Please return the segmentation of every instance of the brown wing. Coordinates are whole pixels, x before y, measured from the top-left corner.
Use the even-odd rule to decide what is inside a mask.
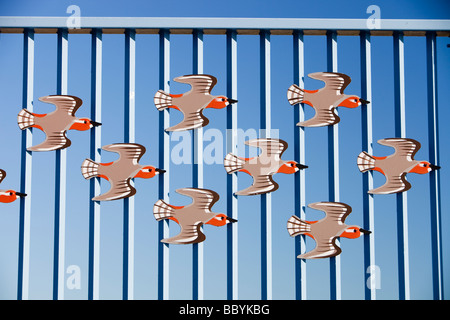
[[[127,179],[125,180],[121,180],[117,181],[111,180],[109,181],[111,185],[109,191],[93,198],[91,199],[94,201],[107,201],[120,199],[132,196],[136,193],[136,189],[132,186],[131,187],[130,180],[132,179]]]
[[[257,147],[261,149],[261,153],[259,156],[262,162],[266,158],[268,164],[272,160],[279,160],[284,152],[288,146],[287,142],[280,139],[268,138],[262,138],[260,139],[254,139],[246,141],[245,144],[250,146]]]
[[[327,258],[339,255],[342,251],[337,245],[336,242],[337,237],[332,237],[334,238],[326,238],[320,240],[316,240],[316,247],[312,250],[303,254],[297,256],[298,258],[305,259]]]
[[[181,110],[179,111],[182,111],[184,117],[182,121],[176,125],[169,128],[165,129],[165,131],[182,131],[187,130],[194,129],[206,126],[208,123],[209,125],[209,119],[204,116],[201,109],[193,112],[187,113],[186,113]]]
[[[46,132],[46,139],[41,143],[37,145],[27,148],[27,150],[32,151],[50,151],[59,149],[63,149],[68,147],[71,145],[71,141],[66,137],[66,131],[58,131],[54,132]]]
[[[238,191],[234,194],[238,195],[256,195],[276,191],[279,187],[279,185],[273,180],[271,175],[258,175],[253,177],[253,184],[249,187],[243,190],[239,191]]]
[[[55,104],[56,108],[55,112],[60,112],[66,114],[70,116],[74,116],[76,112],[82,104],[82,99],[75,96],[65,95],[50,95],[39,98],[40,101]]]
[[[218,201],[220,197],[216,192],[208,189],[190,188],[182,188],[175,191],[178,193],[187,196],[191,197],[193,200],[193,202],[185,208],[191,208],[197,211],[201,211],[210,212],[213,205]]]
[[[0,184],[6,176],[6,171],[5,171],[2,169],[0,169]]]
[[[411,184],[406,180],[406,173],[402,173],[401,175],[389,175],[391,176],[386,175],[386,180],[385,184],[377,188],[368,191],[368,193],[375,194],[389,194],[401,192],[409,190],[411,188]]]
[[[308,207],[325,212],[326,216],[321,221],[325,221],[328,223],[339,224],[343,224],[347,216],[352,212],[352,207],[344,203],[338,202],[315,202],[317,203],[312,203],[308,205]]]
[[[179,234],[173,237],[161,240],[161,242],[173,244],[184,244],[199,243],[205,241],[206,237],[202,231],[201,227],[204,223],[199,223],[195,225],[188,225],[182,226],[180,225],[181,229]]]
[[[213,76],[204,74],[199,74],[195,75],[187,75],[178,77],[173,80],[175,81],[191,85],[192,89],[191,87],[190,93],[195,93],[210,94],[210,93],[212,89],[216,84],[217,83],[217,79]]]
[[[414,156],[420,148],[421,144],[417,141],[413,139],[403,138],[389,138],[385,139],[378,140],[379,144],[392,147],[396,150],[393,156],[397,157],[406,158],[409,160],[413,160]]]
[[[316,73],[307,74],[310,78],[323,81],[325,84],[324,90],[334,90],[339,92],[342,94],[344,90],[348,85],[351,81],[351,79],[349,76],[342,73],[330,72],[318,72]]]
[[[115,143],[117,144],[112,144],[101,147],[104,150],[118,153],[120,157],[117,161],[117,163],[122,162],[130,162],[133,164],[137,164],[142,156],[146,152],[146,148],[140,144],[134,143]]]

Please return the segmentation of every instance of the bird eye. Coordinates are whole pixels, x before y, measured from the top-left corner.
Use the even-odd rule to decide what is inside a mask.
[[[424,167],[428,166],[424,163],[421,163],[420,166]]]
[[[87,124],[87,121],[85,120],[82,122],[85,124]]]
[[[12,196],[14,194],[11,192],[9,192],[9,195]]]
[[[223,102],[226,100],[223,98],[220,100]]]

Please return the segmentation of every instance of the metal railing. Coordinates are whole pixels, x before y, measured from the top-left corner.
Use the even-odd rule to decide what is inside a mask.
[[[254,19],[230,18],[130,18],[81,17],[79,29],[67,28],[66,17],[0,17],[0,33],[23,33],[24,44],[23,61],[23,106],[33,112],[34,64],[34,33],[57,33],[57,94],[67,94],[68,62],[68,33],[91,34],[91,119],[101,122],[102,112],[102,80],[102,34],[125,34],[125,70],[124,131],[123,142],[135,142],[135,120],[136,34],[159,34],[159,89],[170,91],[170,47],[172,34],[184,34],[192,37],[193,47],[192,74],[203,73],[203,34],[222,34],[226,36],[226,93],[229,98],[238,99],[237,67],[238,55],[238,35],[252,35],[260,38],[260,128],[269,134],[271,127],[271,37],[281,35],[293,37],[293,83],[304,86],[304,36],[326,35],[327,61],[327,72],[337,72],[338,62],[337,51],[338,35],[360,37],[361,98],[372,101],[371,36],[392,37],[394,51],[395,133],[396,137],[406,137],[405,122],[405,85],[404,36],[425,36],[426,40],[429,152],[429,161],[439,165],[437,90],[436,37],[450,35],[450,20],[382,20],[380,29],[368,29],[366,19]],[[67,165],[66,150],[56,150],[54,220],[53,299],[64,299],[66,180]],[[432,225],[432,247],[433,299],[443,299],[443,273],[439,171],[430,173],[430,210]],[[272,194],[261,195],[261,299],[272,299],[272,218]],[[397,194],[398,280],[399,299],[410,299],[407,192]],[[29,299],[31,196],[20,200],[20,227],[17,299]],[[122,299],[134,299],[134,271],[134,198],[124,199],[123,212],[123,266]],[[88,299],[100,299],[99,276],[100,224],[101,204],[89,199],[89,242]],[[238,299],[238,223],[227,226],[227,299]],[[340,201],[339,174],[339,125],[328,126],[328,145],[329,201]],[[295,299],[306,299],[307,261],[294,258],[305,251],[306,239],[302,236],[295,238],[295,252],[291,253],[295,265]],[[204,251],[202,242],[192,246],[192,299],[204,299]],[[26,129],[22,134],[21,175],[21,192],[33,195],[31,184],[33,154],[25,149],[32,145],[32,133]],[[169,245],[158,242],[158,299],[169,299]],[[169,127],[170,113],[165,109],[159,115],[159,167],[170,171],[170,135],[162,129]],[[366,192],[373,187],[373,173],[363,174],[363,228],[374,231],[374,197]],[[362,126],[362,149],[372,153],[373,147],[372,104],[361,106]],[[306,204],[305,195],[307,173],[302,170],[295,175],[295,214],[304,220]],[[340,256],[330,258],[330,299],[341,299],[341,269]],[[238,198],[232,194],[237,190],[237,175],[233,173],[227,177],[227,214],[233,218],[238,219]],[[305,144],[305,129],[295,126],[294,149],[296,162],[306,163]],[[366,270],[375,264],[375,232],[364,238],[364,266]],[[98,162],[101,158],[101,128],[97,127],[91,130],[90,158]],[[226,127],[233,132],[238,128],[239,108],[234,105],[227,109]],[[197,129],[192,136],[194,149],[193,160],[202,158],[203,129]],[[203,161],[193,161],[193,187],[203,187]],[[159,178],[159,198],[169,202],[169,173]],[[169,236],[169,222],[161,221],[158,228],[158,240]],[[90,198],[100,193],[99,179],[91,179],[90,184]],[[292,126],[305,118],[304,107],[296,107]],[[364,299],[376,299],[376,287],[365,286]],[[232,133],[227,142],[227,151],[236,152],[236,136]]]

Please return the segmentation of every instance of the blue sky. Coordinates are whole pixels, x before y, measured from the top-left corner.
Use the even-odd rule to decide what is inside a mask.
[[[67,7],[74,4],[80,7],[82,16],[217,17],[314,18],[367,18],[366,8],[371,4],[379,5],[382,19],[450,19],[450,5],[448,1],[183,1],[0,1],[0,16],[68,16]],[[40,153],[33,156],[30,298],[50,300],[52,291],[53,215],[54,153]],[[22,102],[22,34],[0,34],[0,96],[2,101],[0,123],[1,134],[9,138],[0,140],[0,166],[9,174],[0,187],[19,188],[20,132],[15,121]],[[66,247],[66,266],[75,265],[81,268],[81,289],[64,291],[67,299],[87,299],[87,270],[89,183],[82,178],[79,169],[82,160],[89,156],[89,132],[71,132],[69,136],[73,144],[68,151],[68,167]],[[141,163],[158,164],[158,112],[153,104],[153,96],[158,88],[158,35],[136,35],[136,141],[148,147]],[[428,177],[410,174],[408,178],[414,186],[408,193],[411,284],[411,298],[428,299],[432,297]],[[135,298],[154,300],[157,296],[157,224],[149,208],[158,199],[157,180],[138,180],[136,202]],[[293,176],[279,174],[275,179],[281,186],[273,196],[273,299],[294,299],[295,293],[292,278],[295,260],[294,241],[286,232],[286,221],[294,212]],[[415,159],[428,159],[425,37],[405,37],[407,136],[423,143]],[[102,145],[122,141],[123,79],[124,41],[122,35],[103,35]],[[362,224],[362,177],[356,166],[356,157],[361,151],[361,110],[340,108],[340,200],[353,206],[353,213],[346,219],[349,224]],[[286,102],[286,90],[292,83],[292,39],[288,36],[271,36],[272,127],[279,130],[279,136],[290,144],[283,158],[293,159],[293,135],[297,132],[293,120],[293,108]],[[260,205],[259,197],[239,198],[239,298],[244,299],[260,299],[259,243]],[[391,37],[372,37],[374,141],[394,135],[393,54]],[[376,261],[381,273],[381,289],[376,291],[379,299],[397,299],[397,251],[395,195],[375,196],[375,239]],[[101,231],[101,299],[121,299],[122,245],[122,201],[102,204]],[[238,71],[239,127],[245,130],[259,127],[259,38],[255,36],[238,36]],[[18,214],[19,206],[18,202],[0,206],[0,299],[16,299]],[[327,128],[307,128],[306,133],[307,203],[327,200],[327,136]],[[226,229],[205,226],[205,299],[226,299]],[[445,121],[448,116],[450,55],[449,38],[438,37],[438,98],[440,117],[442,195],[448,194],[450,177],[448,170],[450,128]],[[38,101],[39,97],[56,93],[56,35],[35,34],[35,67],[34,110],[39,113],[49,111],[52,107]],[[69,35],[69,93],[81,97],[84,102],[77,115],[90,115],[90,35]],[[342,299],[364,299],[363,240],[342,239]],[[170,296],[174,299],[191,299],[191,246],[170,246]],[[215,75],[219,80],[213,94],[226,94],[226,66],[225,37],[221,35],[204,35],[204,72]],[[346,92],[360,95],[359,37],[341,36],[338,40],[338,71],[348,74],[353,79]],[[192,73],[192,43],[190,35],[171,35],[171,78]],[[328,260],[307,263],[307,292],[310,299],[329,299]],[[305,74],[324,70],[326,66],[326,42],[324,36],[307,36],[305,40]],[[204,186],[218,192],[222,197],[213,209],[226,213],[226,174],[221,164],[206,165]],[[190,165],[172,165],[171,170],[171,204],[184,205],[188,199],[173,192],[177,188],[191,186]],[[450,222],[450,200],[442,198],[442,214],[445,291],[450,290],[449,256],[450,234],[446,228]],[[204,112],[210,119],[209,127],[225,131],[225,109]],[[388,155],[392,150],[374,143],[374,153],[379,156]],[[305,88],[318,89],[322,84],[305,77]],[[239,190],[251,183],[249,177],[239,174]],[[186,89],[183,85],[171,82],[171,93],[181,93]],[[307,209],[307,220],[320,219],[320,213]],[[103,162],[114,161],[114,155],[102,153]],[[384,183],[381,175],[375,174],[375,187]],[[40,141],[44,136],[35,130],[33,141]],[[171,123],[175,124],[180,117],[173,111]],[[172,223],[171,236],[178,231]],[[314,244],[307,241],[308,249]]]

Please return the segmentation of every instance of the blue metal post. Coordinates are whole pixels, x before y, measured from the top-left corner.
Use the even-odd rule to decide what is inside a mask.
[[[54,234],[54,250],[53,273],[53,300],[60,300],[64,299],[64,289],[65,285],[64,281],[65,269],[64,259],[65,255],[65,240],[66,186],[66,167],[67,149],[55,150],[55,201]],[[68,64],[68,33],[67,29],[59,29],[57,39],[57,94],[62,95],[67,94]]]
[[[407,192],[397,193],[397,213],[398,257],[399,289],[399,300],[410,300],[409,260],[408,225],[407,196]],[[404,50],[403,33],[399,32],[394,32],[393,40],[394,42],[394,75],[395,97],[395,133],[396,137],[405,138],[406,134],[405,105],[405,88],[404,65]]]
[[[227,224],[227,300],[238,300],[238,223]],[[226,38],[227,44],[227,97],[237,100],[237,31],[228,29]],[[237,148],[237,104],[233,104],[227,107],[227,151],[236,154]],[[227,214],[234,219],[238,220],[238,200],[236,195],[234,194],[237,190],[237,173],[227,174]]]
[[[135,30],[131,29],[127,29],[125,33],[125,84],[124,97],[124,143],[135,143]],[[124,198],[123,208],[124,212],[123,221],[123,300],[132,300],[134,297],[134,223],[134,197]]]
[[[328,126],[328,144],[329,150],[328,154],[329,184],[329,201],[334,202],[339,202],[339,145],[338,124]],[[330,298],[333,300],[341,300],[341,279],[340,256],[330,257]],[[327,68],[328,72],[337,72],[337,31],[327,31]],[[339,239],[337,239],[335,244],[340,245]]]
[[[431,222],[432,261],[433,279],[433,298],[437,300],[444,300],[443,285],[443,273],[442,250],[441,216],[440,189],[440,172],[438,170],[430,172],[430,188]],[[428,100],[428,120],[429,154],[429,161],[437,166],[440,163],[439,154],[439,141],[438,118],[437,93],[437,73],[436,40],[436,32],[428,32],[426,36],[427,42],[427,68]]]
[[[261,300],[272,300],[272,226],[271,193],[261,194],[261,287]],[[261,30],[260,33],[260,83],[261,107],[260,105],[261,119],[260,128],[262,129],[261,138],[270,138],[271,123],[270,82],[270,30]]]
[[[296,300],[306,300],[306,260],[296,257],[306,251],[306,242],[304,234],[295,239],[295,288]],[[301,88],[304,88],[304,52],[303,31],[299,30],[295,30],[293,34],[294,64],[294,83],[298,84]],[[295,162],[305,164],[305,131],[303,127],[295,126],[300,121],[304,121],[304,104],[294,106],[294,125],[299,133],[294,135],[294,150]],[[296,173],[295,180],[295,197],[294,201],[295,211],[295,215],[299,217],[303,220],[305,219],[306,202],[305,185],[305,170],[300,170]]]
[[[99,300],[99,281],[100,271],[99,267],[100,259],[100,202],[90,200],[89,211],[89,256],[88,279],[88,300]],[[97,122],[101,122],[101,97],[102,75],[102,31],[99,29],[94,29],[92,33],[91,58],[91,119]],[[101,162],[101,127],[98,126],[91,129],[90,138],[90,158],[96,162]],[[94,178],[90,180],[90,199],[100,194],[100,178]]]
[[[193,188],[203,188],[203,128],[200,128],[192,130],[192,142],[193,150],[192,154],[193,162],[192,160],[193,172]],[[203,267],[204,263],[203,259],[203,243],[193,243],[193,300],[203,300]],[[193,74],[203,74],[203,31],[196,29],[193,33]]]
[[[163,130],[170,125],[169,111],[165,109],[159,114],[159,126],[160,130],[159,141],[160,150],[159,155],[159,167],[168,171],[163,175],[159,175],[159,198],[169,203],[169,178],[170,150],[170,138],[169,133]],[[158,246],[158,299],[165,300],[169,299],[169,245],[159,241]],[[170,71],[170,31],[163,28],[160,32],[160,73],[159,77],[160,81],[159,88],[169,93],[170,87],[169,83]],[[158,222],[158,240],[169,237],[169,223],[167,219]]]
[[[373,188],[373,172],[369,171],[362,175],[363,183],[363,228],[372,231],[372,234],[364,236],[364,266],[366,274],[368,274],[372,282],[365,284],[365,300],[376,300],[376,286],[374,282],[376,280],[374,272],[375,264],[374,211],[374,201],[373,194],[369,194],[367,191]],[[361,95],[364,100],[372,101],[371,54],[371,42],[370,33],[366,31],[362,31],[360,35],[361,63]],[[372,103],[361,106],[362,134],[362,150],[366,150],[369,154],[373,154],[372,114]]]
[[[18,290],[17,292],[18,300],[29,300],[29,282],[30,260],[30,240],[31,196],[32,160],[32,152],[25,150],[32,145],[32,129],[22,130],[21,153],[21,169],[20,192],[27,194],[27,197],[20,197],[19,235],[18,274]],[[22,103],[24,108],[31,112],[33,111],[34,64],[34,31],[31,29],[25,29],[24,34],[23,73],[23,99]]]

